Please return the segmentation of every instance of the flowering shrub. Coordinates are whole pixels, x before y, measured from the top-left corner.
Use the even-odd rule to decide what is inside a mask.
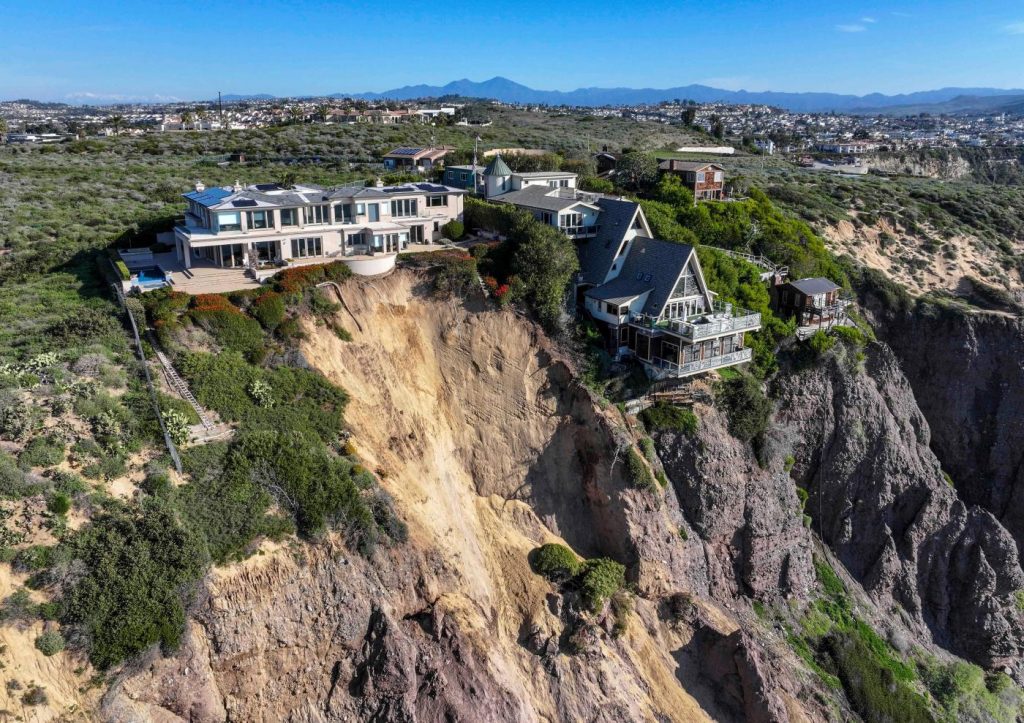
[[[189,441],[190,433],[190,426],[188,417],[184,414],[176,410],[170,410],[164,412],[162,416],[169,436],[176,445],[182,445]]]
[[[223,312],[239,314],[243,313],[236,307],[224,296],[216,294],[201,294],[192,298],[191,304],[193,315],[205,313]]]
[[[285,294],[296,294],[325,281],[341,281],[351,276],[351,269],[341,261],[323,265],[311,265],[299,266],[282,270],[275,278],[275,285],[277,290]]]
[[[272,387],[266,382],[256,378],[249,386],[248,391],[259,406],[265,408],[272,408],[273,404]]]
[[[495,293],[499,287],[498,281],[492,276],[486,276],[483,280],[485,285],[491,293]]]

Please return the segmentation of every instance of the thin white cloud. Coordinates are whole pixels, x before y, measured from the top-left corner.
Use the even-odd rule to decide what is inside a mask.
[[[862,17],[861,20],[862,23],[866,23],[870,24],[877,23],[877,19],[873,17],[868,16],[866,17]]]
[[[836,26],[837,30],[844,33],[858,33],[866,31],[866,27],[861,24],[840,24]]]
[[[1016,22],[1007,24],[1003,28],[1003,32],[1007,34],[1018,35],[1024,35],[1024,21],[1020,22]]]

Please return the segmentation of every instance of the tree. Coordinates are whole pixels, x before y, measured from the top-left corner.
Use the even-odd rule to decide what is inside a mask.
[[[696,117],[696,108],[692,107],[687,107],[683,113],[683,121],[687,126],[691,126],[694,124]]]
[[[326,104],[319,104],[315,110],[315,114],[319,121],[323,123],[326,123],[331,111],[330,105]]]
[[[123,116],[119,115],[114,115],[110,117],[110,123],[114,131],[114,135],[119,135],[122,128],[124,124],[124,120]]]
[[[632,152],[622,155],[616,165],[616,183],[620,186],[633,190],[638,190],[654,184],[657,180],[658,170],[656,159],[646,153]]]
[[[550,331],[558,330],[564,298],[570,281],[579,269],[579,263],[572,240],[553,227],[540,223],[527,214],[518,214],[514,220],[510,239],[517,248],[513,258],[513,271],[523,282],[525,295],[543,325]]]
[[[5,118],[0,117],[0,134],[4,134],[8,132],[8,124]]]
[[[190,129],[194,122],[194,117],[193,113],[189,111],[184,111],[181,116],[182,125],[183,129]]]

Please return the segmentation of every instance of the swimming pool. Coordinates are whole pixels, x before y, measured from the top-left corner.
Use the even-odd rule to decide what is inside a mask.
[[[155,266],[141,269],[137,272],[136,279],[136,283],[139,287],[146,288],[156,288],[168,284],[166,273],[160,268]]]

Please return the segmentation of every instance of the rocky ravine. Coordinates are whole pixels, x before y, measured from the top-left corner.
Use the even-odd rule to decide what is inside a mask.
[[[750,625],[740,593],[781,600],[780,580],[797,593],[810,585],[808,533],[800,527],[794,494],[767,495],[762,502],[783,509],[754,513],[756,491],[747,505],[724,501],[713,531],[684,540],[678,531],[687,525],[673,490],[657,495],[627,487],[619,448],[630,438],[617,409],[600,410],[533,324],[510,312],[429,297],[419,274],[399,271],[386,279],[346,283],[338,319],[354,337],[343,343],[329,330],[310,325],[304,356],[349,391],[352,400],[346,415],[358,453],[377,472],[411,530],[409,542],[363,561],[335,541],[275,548],[211,575],[182,649],[173,658],[149,660],[124,674],[105,699],[104,713],[111,720],[517,720],[716,720],[791,721],[828,718],[815,696],[818,682],[803,672],[791,652]],[[585,556],[608,555],[626,564],[639,593],[623,634],[613,634],[611,614],[589,618],[528,567],[527,553],[541,543],[560,539]],[[720,466],[737,485],[750,468],[741,450],[729,445]],[[775,515],[797,520],[780,534],[772,528]]]
[[[796,461],[792,474],[810,494],[806,510],[814,517],[814,528],[882,608],[895,608],[903,618],[919,629],[921,636],[986,667],[1010,667],[1019,681],[1023,677],[1024,615],[1016,603],[1015,592],[1024,587],[1024,574],[1013,538],[992,514],[978,506],[964,503],[945,479],[939,462],[929,447],[930,429],[892,352],[885,344],[873,343],[862,366],[848,352],[834,355],[818,368],[780,376],[775,444],[792,448]]]
[[[1024,550],[1024,320],[999,313],[975,313],[921,302],[904,311],[889,310],[875,295],[868,293],[867,302],[881,322],[882,336],[896,353],[932,431],[931,445],[963,498],[992,512],[1015,537],[1019,550]]]

